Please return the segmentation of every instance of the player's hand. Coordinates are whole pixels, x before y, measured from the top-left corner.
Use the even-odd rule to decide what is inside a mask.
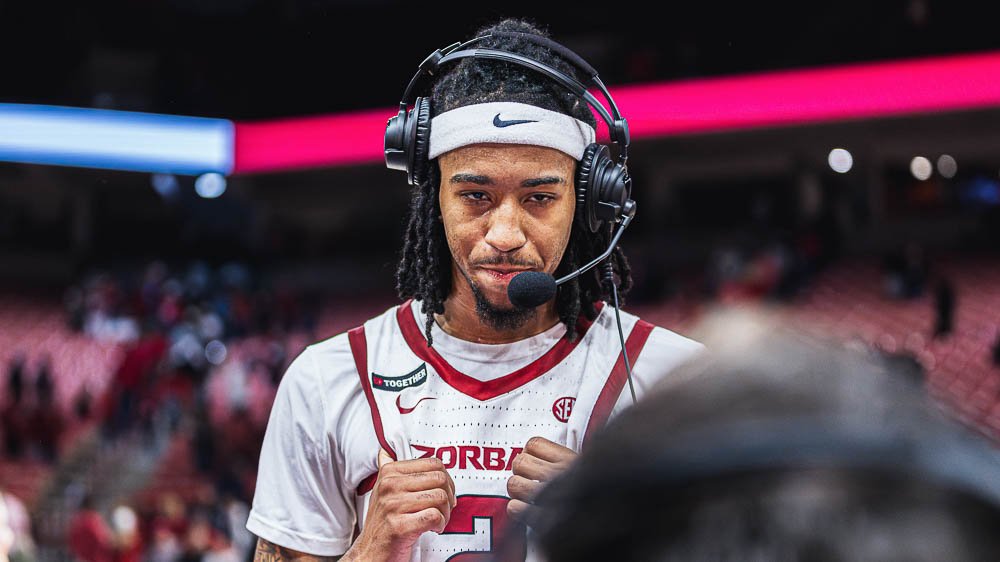
[[[350,560],[381,561],[410,561],[412,547],[423,533],[430,531],[439,533],[443,531],[457,502],[454,483],[439,459],[433,458],[393,461],[383,449],[379,452],[379,473],[372,493],[363,530],[346,558]]]
[[[511,499],[508,503],[507,511],[510,516],[521,520],[540,489],[549,481],[569,467],[578,454],[573,450],[541,437],[536,436],[529,440],[521,453],[516,456],[512,464],[513,475],[508,479],[507,488],[508,494]]]

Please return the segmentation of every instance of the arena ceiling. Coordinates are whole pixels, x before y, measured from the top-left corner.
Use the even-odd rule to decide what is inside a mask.
[[[0,2],[0,44],[5,54],[4,75],[0,82],[0,102],[65,105],[247,120],[320,114],[392,106],[418,62],[431,50],[470,35],[479,26],[504,16],[527,17],[548,27],[555,38],[581,54],[600,70],[606,84],[615,85],[992,50],[1000,48],[1000,37],[994,29],[1000,7],[979,3],[932,0],[895,0],[880,2],[723,3],[673,2],[650,8],[601,4],[508,1],[494,5],[346,0],[150,0],[142,2],[102,0],[59,5],[40,2]]]

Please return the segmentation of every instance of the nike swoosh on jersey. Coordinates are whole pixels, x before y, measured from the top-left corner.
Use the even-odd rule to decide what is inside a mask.
[[[416,402],[413,407],[407,408],[402,406],[400,402],[400,396],[397,396],[396,405],[400,413],[404,415],[410,413],[415,410],[420,403],[425,400],[432,400],[436,397],[423,397]]]
[[[537,122],[537,120],[501,120],[499,112],[493,119],[493,125],[496,127],[501,128],[524,123]]]

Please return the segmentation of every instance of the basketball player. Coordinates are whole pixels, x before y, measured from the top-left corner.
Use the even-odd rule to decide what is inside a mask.
[[[415,149],[427,170],[425,178],[416,170],[410,215],[397,277],[399,295],[408,300],[350,331],[310,346],[293,361],[281,383],[262,448],[256,491],[247,527],[259,537],[256,560],[446,561],[486,559],[513,517],[525,510],[540,487],[569,465],[597,428],[632,402],[618,332],[608,286],[594,269],[561,286],[554,299],[534,307],[514,306],[506,291],[513,276],[529,270],[559,276],[575,270],[610,247],[612,224],[591,224],[594,201],[578,204],[576,189],[594,179],[584,173],[612,161],[597,162],[594,133],[597,121],[586,103],[553,79],[531,69],[502,61],[466,58],[440,71],[431,91],[429,120],[420,124],[418,134],[429,132],[428,145]],[[621,311],[621,321],[637,396],[703,347],[698,343]],[[477,47],[519,53],[574,77],[580,74],[560,51],[518,34],[544,35],[543,31],[521,20],[506,20],[479,31]],[[631,284],[628,262],[617,247],[609,260],[623,290]],[[518,557],[534,559],[525,549]]]

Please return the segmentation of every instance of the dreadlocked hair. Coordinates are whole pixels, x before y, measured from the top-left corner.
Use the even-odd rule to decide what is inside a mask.
[[[501,61],[465,58],[443,73],[432,88],[431,116],[467,105],[501,101],[526,103],[572,116],[596,128],[597,122],[588,105],[578,97],[548,78],[527,68]],[[396,275],[398,296],[402,299],[413,298],[421,300],[421,311],[425,316],[425,335],[430,346],[434,314],[444,313],[444,302],[451,291],[451,256],[445,235],[438,202],[441,173],[436,159],[429,162],[425,181],[412,188],[411,197],[401,256]],[[601,282],[599,266],[558,288],[556,303],[559,318],[567,326],[566,337],[574,341],[577,336],[576,326],[580,315],[592,321],[597,317],[596,301],[611,299],[610,287]],[[574,218],[569,242],[555,274],[559,277],[575,270],[604,251],[610,243],[612,230],[610,225],[592,234],[578,214]],[[527,56],[579,79],[577,68],[545,47],[516,36],[494,36],[478,41],[477,47],[505,50]],[[473,35],[477,37],[496,32],[517,32],[550,37],[547,31],[525,19],[507,19],[480,29]],[[626,295],[632,285],[629,263],[621,249],[616,247],[610,258],[621,296]]]

